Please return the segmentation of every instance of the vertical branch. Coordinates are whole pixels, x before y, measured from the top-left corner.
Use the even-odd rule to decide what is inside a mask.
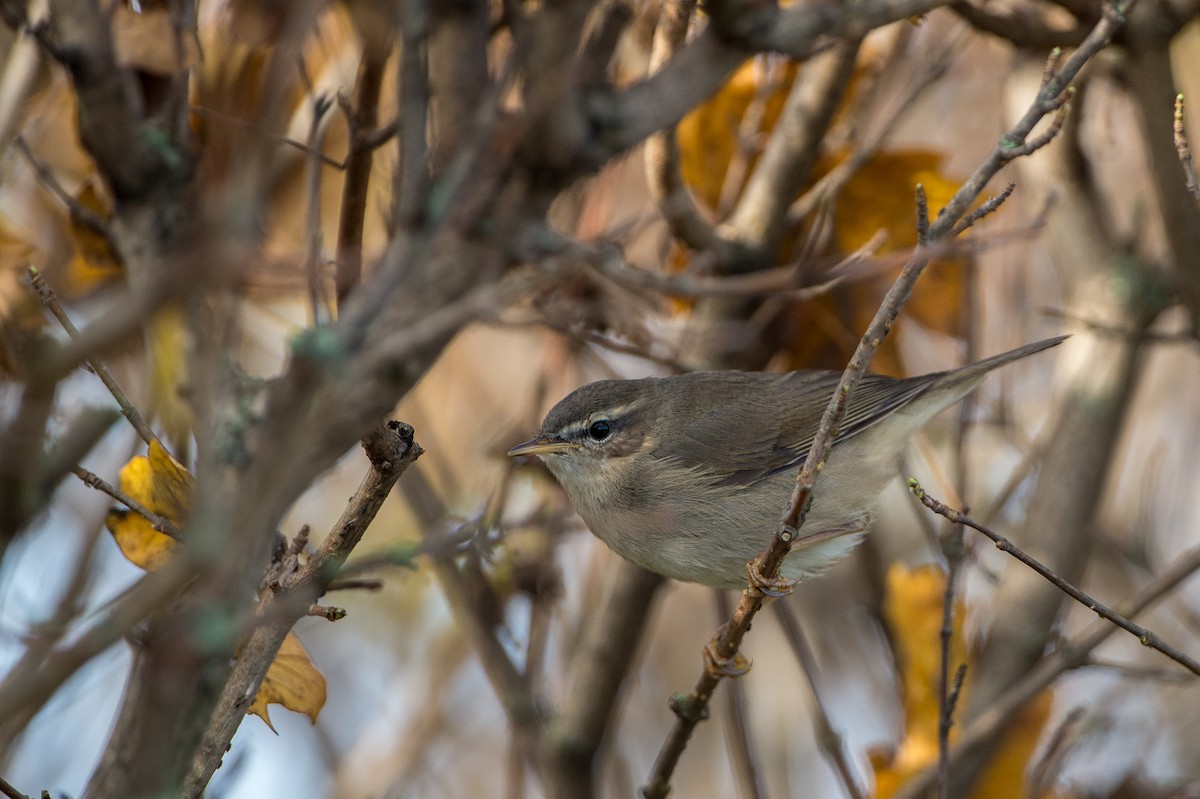
[[[361,281],[363,250],[363,235],[374,152],[378,144],[375,140],[380,95],[389,49],[379,45],[369,38],[364,46],[359,69],[355,97],[347,118],[349,130],[349,150],[346,161],[338,229],[336,285],[336,300],[339,308],[343,305],[347,296]]]
[[[642,790],[647,799],[662,799],[669,791],[672,774],[697,725],[706,717],[710,698],[722,679],[742,673],[749,667],[739,653],[740,646],[773,583],[777,581],[781,564],[793,547],[805,544],[800,534],[813,493],[816,480],[833,447],[833,432],[839,425],[853,392],[878,346],[882,343],[937,246],[954,235],[957,224],[998,171],[1012,159],[1027,155],[1050,140],[1046,135],[1030,139],[1033,129],[1047,115],[1061,109],[1068,87],[1088,60],[1108,44],[1111,36],[1120,27],[1131,2],[1115,3],[1079,48],[1059,69],[1048,71],[1037,96],[1014,126],[1001,136],[992,151],[940,212],[936,220],[918,230],[918,246],[885,296],[847,366],[819,424],[805,462],[798,471],[795,488],[768,548],[748,566],[753,579],[729,619],[706,648],[707,664],[691,692],[673,704],[677,719],[660,750],[649,781]]]
[[[699,252],[713,251],[720,253],[727,249],[726,243],[704,217],[682,179],[680,172],[679,150],[675,126],[671,126],[646,139],[644,156],[648,185],[673,236],[692,250]],[[661,5],[652,44],[648,72],[652,74],[660,70],[683,43],[696,5],[695,0],[669,0]]]
[[[853,769],[845,753],[843,739],[831,722],[823,694],[817,682],[818,668],[815,655],[802,630],[793,608],[785,601],[775,603],[776,617],[807,681],[813,699],[815,734],[818,744],[838,776],[848,796],[854,799],[867,799],[855,778]]]
[[[406,0],[401,7],[401,22],[402,42],[398,64],[399,152],[393,184],[394,201],[392,224],[393,235],[422,224],[429,183],[428,136],[430,91],[428,83],[428,59],[427,42],[429,23],[429,12],[422,0]]]

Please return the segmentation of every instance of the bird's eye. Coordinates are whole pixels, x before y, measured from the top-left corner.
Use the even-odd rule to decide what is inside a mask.
[[[607,420],[597,420],[590,425],[587,432],[590,437],[596,441],[603,441],[611,435],[612,427],[611,423]]]

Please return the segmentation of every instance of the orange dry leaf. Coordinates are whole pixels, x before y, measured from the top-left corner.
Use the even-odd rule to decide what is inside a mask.
[[[746,61],[710,100],[694,109],[679,123],[676,134],[680,153],[680,174],[700,203],[710,209],[717,209],[728,175],[729,166],[739,157],[740,138],[744,136],[759,137],[775,125],[797,71],[796,63],[763,56]],[[746,125],[746,117],[751,110],[758,117],[757,124]],[[753,165],[752,159],[742,166]],[[741,189],[739,180],[736,191]]]
[[[901,269],[905,253],[916,245],[915,186],[923,185],[932,217],[951,199],[959,184],[941,174],[943,156],[932,151],[906,150],[879,153],[850,178],[837,197],[833,209],[834,248],[828,257],[833,262],[865,246],[880,229],[888,236],[877,255],[898,254],[895,265],[849,282],[827,295],[797,306],[796,317],[812,321],[799,329],[788,347],[794,367],[819,366],[841,369],[849,354],[842,345],[854,346]],[[900,320],[911,319],[932,330],[955,336],[963,335],[964,263],[960,260],[934,260],[920,278]],[[886,339],[872,363],[872,371],[900,375],[903,371],[893,337]],[[817,178],[833,169],[840,157],[819,164]]]
[[[895,645],[905,712],[905,733],[900,745],[891,753],[872,752],[871,761],[875,773],[876,799],[888,799],[912,777],[937,762],[940,712],[940,665],[945,576],[939,567],[928,565],[911,570],[899,563],[888,570],[884,614]],[[1024,773],[1038,741],[1049,712],[1050,698],[1048,691],[1028,704],[994,751],[993,758],[970,795],[970,799],[993,799],[1019,796]],[[966,701],[970,679],[970,656],[964,645],[962,620],[965,612],[961,602],[956,601],[953,631],[951,636],[950,669],[951,677],[961,663],[968,664],[967,680],[958,701],[958,719]],[[957,725],[951,728],[951,741],[956,737]]]
[[[121,274],[124,266],[107,237],[81,221],[74,215],[69,215],[69,229],[75,252],[68,268],[68,293],[72,295],[82,294],[97,286],[108,282]],[[90,211],[98,218],[105,219],[110,215],[111,206],[99,193],[94,182],[90,179],[82,184],[74,197],[80,206]]]
[[[268,713],[268,704],[279,704],[292,711],[306,714],[314,724],[326,700],[326,682],[323,676],[312,663],[307,652],[296,635],[288,632],[254,699],[246,713],[258,715],[274,732]]]

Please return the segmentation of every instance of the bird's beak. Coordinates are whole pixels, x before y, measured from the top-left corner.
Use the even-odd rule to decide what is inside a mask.
[[[533,455],[537,456],[564,453],[574,449],[578,446],[553,435],[541,435],[535,438],[517,445],[508,451],[507,456],[512,457]]]

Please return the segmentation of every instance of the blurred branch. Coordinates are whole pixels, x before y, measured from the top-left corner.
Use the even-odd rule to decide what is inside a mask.
[[[692,250],[717,255],[728,254],[730,244],[719,235],[700,210],[680,174],[679,148],[676,136],[676,126],[672,124],[646,139],[644,154],[648,184],[652,195],[673,236]],[[651,48],[648,74],[655,74],[673,57],[683,43],[696,5],[695,0],[669,0],[661,5]]]
[[[21,792],[6,780],[0,777],[0,792],[9,799],[32,799],[29,796]]]
[[[722,226],[722,233],[753,249],[763,257],[777,250],[779,241],[785,231],[788,207],[809,178],[813,166],[821,152],[821,145],[836,110],[844,98],[852,77],[862,40],[853,39],[838,42],[828,51],[815,55],[805,63],[792,85],[779,116],[730,217]]]
[[[1016,546],[1011,541],[959,511],[948,506],[929,496],[914,478],[910,478],[908,484],[911,491],[923,505],[957,524],[962,524],[978,531],[993,541],[998,549],[1012,556],[1044,578],[1060,590],[1097,614],[1138,638],[1142,645],[1155,649],[1200,676],[1200,663],[1176,648],[1168,644],[1153,632],[1132,622],[1119,613],[1109,608],[1083,592]]]
[[[268,592],[259,604],[258,616],[272,618],[270,622],[256,627],[239,650],[232,673],[225,683],[202,742],[196,752],[181,794],[186,797],[200,797],[217,768],[285,637],[298,619],[306,615],[311,605],[324,594],[351,552],[359,542],[398,479],[425,451],[414,441],[412,428],[404,423],[389,422],[364,439],[363,446],[370,463],[369,471],[335,525],[314,554],[302,564],[296,561],[280,564],[283,574],[268,585]]]
[[[889,115],[880,123],[872,134],[855,142],[852,151],[832,169],[815,182],[807,191],[792,203],[787,215],[787,225],[798,225],[819,206],[837,195],[852,177],[877,154],[901,120],[917,106],[917,101],[925,92],[946,74],[957,48],[953,43],[942,48],[929,60],[920,64],[914,80],[908,81]]]
[[[870,0],[850,7],[816,2],[800,3],[783,10],[773,4],[754,5],[740,2],[721,2],[709,4],[711,23],[652,76],[607,98],[593,97],[591,113],[596,117],[594,124],[603,131],[603,139],[615,154],[623,151],[656,132],[679,121],[689,110],[714,93],[733,70],[754,52],[776,52],[799,59],[808,58],[828,36],[856,40],[879,26],[921,15],[950,0]]]
[[[846,755],[844,738],[833,726],[823,692],[817,681],[819,670],[815,654],[802,630],[794,609],[787,601],[780,601],[773,605],[777,618],[808,685],[813,701],[813,721],[817,743],[832,766],[848,796],[852,799],[866,799],[866,795],[856,780],[853,767]]]
[[[428,11],[425,3],[418,0],[405,0],[399,8],[402,41],[398,60],[399,120],[399,153],[393,179],[393,230],[398,232],[412,229],[424,222],[429,180],[428,147],[427,138],[430,92],[428,80],[428,57],[426,45],[429,23]]]
[[[728,622],[718,631],[709,647],[718,668],[705,668],[690,694],[676,705],[677,720],[660,751],[650,779],[642,791],[648,799],[661,799],[669,790],[671,775],[696,725],[705,718],[710,697],[722,678],[742,667],[739,652],[741,641],[762,604],[767,587],[778,580],[780,566],[793,547],[805,544],[801,530],[818,473],[817,465],[826,462],[833,442],[832,432],[839,424],[856,385],[930,259],[929,247],[952,235],[955,227],[1000,168],[1019,155],[1037,123],[1061,106],[1061,97],[1087,61],[1107,45],[1113,32],[1120,26],[1131,3],[1115,3],[1081,46],[1058,70],[1048,70],[1036,99],[1008,132],[1001,136],[995,148],[944,207],[920,237],[920,244],[883,300],[854,353],[821,420],[806,458],[798,473],[792,496],[769,546],[750,566],[751,583]]]
[[[79,668],[127,634],[154,610],[161,607],[186,584],[195,567],[190,548],[185,545],[162,569],[147,574],[119,597],[89,625],[69,642],[46,653],[28,651],[0,682],[0,744],[10,742],[14,730],[8,726],[30,709],[40,708]]]
[[[763,785],[762,770],[755,756],[755,748],[749,737],[746,715],[745,692],[740,681],[733,681],[726,693],[726,709],[723,717],[725,734],[740,799],[763,799],[766,795]],[[713,594],[715,601],[718,623],[730,615],[732,608],[727,592],[721,589],[713,589]]]
[[[968,0],[957,0],[950,6],[955,12],[977,29],[1005,39],[1020,47],[1028,48],[1072,47],[1081,44],[1093,23],[1078,20],[1074,26],[1066,28],[1056,26],[1041,14],[1036,4],[1025,4],[1001,7],[996,4],[983,4]]]
[[[621,560],[609,573],[602,597],[593,612],[585,614],[586,623],[573,661],[576,665],[567,694],[542,735],[542,772],[548,796],[584,798],[595,795],[594,781],[595,759],[617,709],[620,689],[634,662],[634,655],[647,626],[654,598],[665,579]]]
[[[339,216],[337,250],[336,297],[340,308],[349,292],[358,286],[361,280],[363,236],[370,178],[376,144],[373,140],[378,119],[378,108],[384,73],[389,51],[368,42],[363,51],[357,79],[353,107],[343,106],[349,130],[349,143]]]

